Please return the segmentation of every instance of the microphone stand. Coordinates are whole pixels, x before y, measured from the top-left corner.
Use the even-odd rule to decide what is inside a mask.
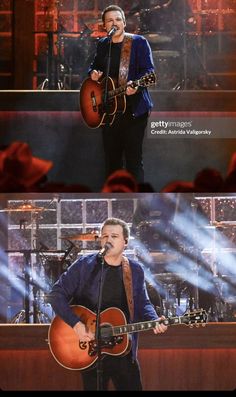
[[[183,0],[183,8],[182,21],[181,28],[182,32],[180,34],[182,37],[182,41],[181,45],[182,45],[183,65],[183,71],[180,75],[180,81],[174,86],[173,90],[179,90],[181,89],[186,90],[188,87],[188,47],[187,40],[186,23],[187,13],[186,0]]]
[[[104,256],[102,255],[98,255],[98,260],[101,266],[101,274],[99,283],[98,302],[96,320],[96,327],[95,338],[97,345],[97,354],[98,358],[97,359],[97,390],[103,390],[103,370],[102,366],[101,347],[101,339],[100,318],[101,309],[102,297],[102,289],[104,277]]]
[[[108,98],[108,83],[110,67],[111,59],[111,52],[112,36],[108,36],[108,41],[109,45],[108,50],[108,55],[106,72],[105,79],[105,84],[103,102],[103,112],[106,113],[107,113],[109,109]],[[105,120],[105,124],[108,125],[109,125],[109,117],[106,117]]]

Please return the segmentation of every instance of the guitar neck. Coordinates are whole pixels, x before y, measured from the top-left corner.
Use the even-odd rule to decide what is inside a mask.
[[[155,320],[130,324],[119,326],[112,327],[113,335],[118,335],[122,334],[149,330],[155,327],[158,323],[162,323],[167,326],[172,325],[184,324],[187,326],[193,326],[197,324],[205,325],[207,321],[207,314],[205,310],[201,309],[200,310],[196,310],[192,312],[188,312],[182,316],[174,317],[168,317],[162,320]]]
[[[119,326],[112,327],[113,335],[118,335],[122,334],[135,332],[146,331],[155,328],[156,324],[162,323],[166,325],[166,326],[173,325],[181,324],[185,323],[184,319],[186,319],[183,317],[170,317],[172,318],[168,318],[159,321],[157,320],[148,321],[136,323]]]
[[[124,94],[128,86],[129,85],[123,85],[125,86],[121,86],[113,90],[110,90],[108,93],[108,98],[111,99],[117,96],[122,95]],[[135,88],[138,86],[138,80],[137,80],[132,83],[132,87]]]
[[[132,88],[136,88],[140,86],[146,87],[152,85],[150,84],[154,84],[156,80],[156,77],[154,73],[152,72],[150,73],[145,75],[139,79],[136,80],[132,82],[131,86]],[[128,84],[126,84],[109,91],[108,94],[108,98],[111,99],[117,96],[124,94],[128,86]]]

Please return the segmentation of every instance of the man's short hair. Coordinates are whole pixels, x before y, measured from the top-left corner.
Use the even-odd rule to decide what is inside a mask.
[[[120,225],[122,227],[123,231],[123,235],[125,240],[127,239],[128,241],[130,234],[130,230],[128,224],[124,221],[120,219],[116,218],[107,218],[104,222],[101,227],[101,233],[103,229],[103,228],[108,225]]]
[[[122,8],[116,5],[110,5],[106,7],[102,12],[102,20],[104,24],[105,22],[105,14],[110,11],[119,11],[121,13],[123,21],[124,21],[125,24],[125,20],[126,22],[125,14]]]

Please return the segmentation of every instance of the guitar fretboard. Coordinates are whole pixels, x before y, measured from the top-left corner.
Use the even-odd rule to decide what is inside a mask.
[[[181,317],[174,317],[172,318],[167,318],[164,320],[159,321],[157,320],[149,321],[138,323],[129,324],[120,326],[116,326],[112,328],[113,332],[113,335],[117,335],[127,333],[137,332],[142,331],[146,331],[153,328],[159,323],[163,323],[168,326],[169,325],[179,324],[183,322]]]
[[[192,326],[195,325],[200,324],[204,325],[207,321],[207,315],[205,311],[201,309],[201,310],[186,314],[182,316],[172,317],[166,318],[163,320],[155,320],[124,325],[112,327],[112,332],[114,336],[122,334],[142,331],[146,331],[155,327],[158,323],[162,323],[167,326],[172,325],[184,324],[188,326]]]
[[[149,75],[146,75],[139,79],[134,81],[133,82],[131,86],[134,88],[141,86],[146,87],[155,84],[156,80],[156,77],[154,73],[150,73]],[[108,92],[108,98],[111,99],[117,96],[121,95],[126,91],[127,87],[127,85],[125,85],[117,88]]]
[[[111,99],[116,96],[123,94],[126,90],[127,86],[121,86],[119,87],[114,90],[109,91],[108,93],[108,97]]]

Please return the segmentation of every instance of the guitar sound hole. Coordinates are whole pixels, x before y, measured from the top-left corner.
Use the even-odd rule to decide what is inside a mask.
[[[112,339],[113,336],[112,331],[112,327],[108,324],[103,324],[101,327],[101,337],[103,342],[104,340],[104,342],[109,340]]]
[[[108,348],[106,347],[111,347],[111,348],[118,344],[122,343],[123,339],[123,335],[115,336],[112,334],[112,327],[108,324],[103,324],[101,328],[101,332],[102,346]]]

